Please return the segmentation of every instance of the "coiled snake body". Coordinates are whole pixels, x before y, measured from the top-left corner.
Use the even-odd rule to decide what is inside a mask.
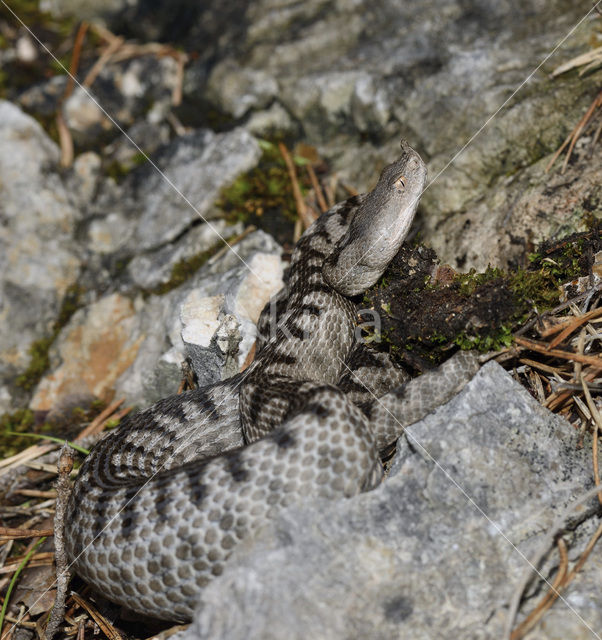
[[[379,451],[400,435],[400,417],[408,425],[455,393],[477,368],[475,359],[467,355],[443,365],[437,376],[421,375],[421,391],[410,395],[402,372],[386,366],[383,357],[373,354],[369,378],[349,372],[361,358],[363,347],[354,345],[355,309],[348,297],[359,294],[375,283],[399,248],[412,221],[426,178],[426,167],[416,152],[402,141],[402,157],[384,169],[374,191],[332,207],[302,236],[293,255],[286,291],[280,297],[282,309],[274,337],[262,345],[252,366],[243,374],[211,386],[166,399],[131,418],[99,442],[82,467],[69,502],[66,523],[66,550],[78,573],[105,596],[136,611],[168,620],[190,620],[201,590],[213,576],[219,575],[235,545],[289,504],[313,496],[331,499],[351,496],[374,487],[382,477]],[[379,403],[372,400],[393,388]]]

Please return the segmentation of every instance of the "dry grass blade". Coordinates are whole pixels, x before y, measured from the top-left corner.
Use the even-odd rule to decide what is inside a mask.
[[[67,84],[61,100],[62,103],[69,98],[74,89],[75,83],[75,79],[79,65],[81,51],[85,36],[88,30],[89,26],[87,22],[82,22],[79,27],[75,39],[70,64]]]
[[[327,203],[330,209],[335,203],[335,196],[338,179],[337,174],[332,174],[323,188]]]
[[[54,561],[54,552],[40,552],[29,557],[28,562],[28,567],[35,567],[52,565]],[[3,567],[0,567],[0,575],[14,573],[18,568],[20,564],[24,560],[26,556],[16,556],[6,561]]]
[[[102,432],[108,421],[125,400],[126,399],[122,398],[113,402],[109,405],[85,427],[75,439],[76,443],[87,436]]]
[[[51,499],[56,497],[56,493],[54,490],[44,491],[40,490],[24,489],[18,489],[14,491],[15,494],[22,495],[27,497],[44,498]]]
[[[602,63],[602,47],[598,47],[594,49],[578,56],[557,67],[550,75],[551,78],[554,78],[573,69],[586,65],[589,65],[596,62]]]
[[[0,542],[6,542],[9,540],[20,539],[24,539],[36,537],[50,536],[54,534],[52,529],[32,529],[18,528],[0,527]]]
[[[116,37],[110,41],[107,47],[89,71],[82,82],[83,86],[87,88],[91,87],[94,82],[103,69],[110,60],[115,52],[122,46],[125,41],[122,37]]]
[[[592,356],[584,355],[572,352],[555,349],[550,349],[548,344],[541,343],[534,340],[519,337],[515,337],[515,342],[521,346],[534,351],[566,360],[574,362],[579,362],[590,365],[602,370],[602,356]]]
[[[554,581],[540,602],[524,621],[514,630],[510,636],[510,640],[520,640],[528,631],[534,627],[544,614],[551,606],[560,594],[559,589],[563,583],[568,567],[568,557],[565,542],[561,538],[557,541],[557,545],[560,557],[559,569]]]
[[[249,225],[245,230],[235,237],[227,242],[224,246],[219,249],[216,253],[207,260],[207,265],[211,265],[215,263],[233,247],[245,238],[251,233],[258,229],[253,225]]]
[[[552,166],[567,146],[569,147],[561,170],[561,174],[565,171],[573,151],[574,147],[582,132],[592,118],[594,113],[602,104],[602,91],[600,91],[584,115],[567,137],[561,146],[556,152],[546,167],[545,171],[547,172]]]
[[[184,68],[189,58],[185,53],[177,51],[175,57],[177,63],[176,82],[173,88],[171,102],[174,107],[181,105],[183,93]]]
[[[359,192],[353,187],[344,183],[341,183],[343,187],[348,193],[351,196],[355,196],[359,195]]]
[[[554,348],[564,341],[567,338],[577,329],[582,325],[589,321],[602,315],[602,308],[598,308],[575,318],[570,320],[567,325],[549,344],[550,349]]]
[[[329,210],[324,193],[320,185],[314,170],[310,163],[307,166],[307,170],[312,186],[314,190],[320,211],[324,213]]]
[[[284,143],[279,142],[278,147],[287,167],[288,174],[292,184],[293,194],[299,219],[301,220],[305,229],[309,228],[316,218],[307,208],[301,194],[301,191],[297,177],[296,170],[290,154]]]
[[[33,461],[27,461],[22,464],[28,467],[35,470],[45,472],[54,475],[57,473],[55,466],[50,464]]]
[[[67,168],[72,165],[74,158],[74,146],[72,137],[63,117],[62,112],[59,107],[59,110],[56,115],[56,124],[59,138],[60,154],[60,167]]]
[[[593,451],[593,468],[594,480],[596,485],[600,485],[600,477],[598,463],[598,433],[602,425],[602,417],[592,398],[589,388],[586,382],[585,378],[582,373],[581,378],[581,382],[589,411],[594,421],[594,429],[592,441]],[[602,492],[598,494],[599,501],[602,505]]]
[[[79,64],[82,47],[88,27],[88,23],[82,22],[79,27],[75,38],[68,76],[67,84],[56,113],[56,123],[59,139],[59,143],[61,152],[60,157],[60,163],[61,167],[67,168],[72,165],[74,157],[74,147],[72,137],[63,117],[62,106],[72,93],[75,85],[75,78]]]
[[[602,535],[602,523],[601,523],[590,539],[586,547],[571,571],[566,577],[562,586],[566,588],[575,577],[586,561],[598,540]]]
[[[29,629],[36,629],[37,623],[16,618],[6,615],[5,618],[6,621],[12,623],[16,623],[18,626]]]
[[[15,455],[0,461],[0,476],[1,476],[22,464],[41,456],[57,448],[55,444],[49,444],[47,445],[34,445],[26,449]]]
[[[100,23],[94,22],[90,24],[90,28],[96,35],[110,44],[116,41],[121,41],[122,38],[114,34],[107,28]]]
[[[16,584],[20,574],[31,558],[34,554],[36,549],[47,539],[43,537],[36,542],[31,547],[27,553],[22,559],[20,564],[16,569],[4,597],[4,601],[0,613],[0,629],[3,630],[4,620],[12,592]],[[7,632],[2,634],[1,640],[5,640],[12,632],[14,625]]]
[[[520,582],[509,603],[505,630],[502,637],[509,640],[514,637],[512,630],[523,594],[531,578],[533,568],[539,565],[560,530],[564,529],[568,516],[578,507],[595,496],[601,490],[602,486],[597,485],[581,494],[558,515],[544,536],[523,572]],[[582,555],[589,554],[595,543],[602,533],[602,524]],[[563,582],[562,587],[568,585],[568,575]],[[576,573],[576,566],[570,574]]]
[[[554,367],[531,359],[525,358],[519,358],[519,362],[528,366],[539,369],[545,372],[552,374],[556,374],[560,375],[563,373],[558,367]]]
[[[73,591],[72,597],[81,607],[85,609],[100,628],[109,640],[123,640],[122,636],[104,616],[90,603]]]

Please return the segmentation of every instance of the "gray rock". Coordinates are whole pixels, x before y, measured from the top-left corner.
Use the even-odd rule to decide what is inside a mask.
[[[128,273],[133,283],[142,289],[151,290],[162,284],[166,283],[171,279],[174,266],[178,263],[207,252],[221,242],[221,238],[228,238],[240,234],[242,230],[242,224],[229,226],[222,220],[214,220],[210,225],[206,223],[194,226],[177,242],[171,243],[153,251],[138,255],[131,260],[128,265]]]
[[[67,74],[54,76],[42,83],[40,83],[28,88],[19,95],[18,102],[21,107],[31,113],[43,116],[50,116],[54,115],[64,94],[68,81]]]
[[[127,271],[134,287],[151,288],[169,279],[168,275],[174,263],[201,251],[212,234],[227,237],[236,232],[236,228],[228,231],[219,217],[221,213],[214,204],[222,189],[229,184],[241,173],[253,167],[261,153],[255,139],[241,129],[225,134],[215,134],[208,130],[201,130],[175,139],[160,149],[152,159],[128,174],[120,185],[109,179],[104,181],[95,200],[87,207],[85,233],[87,246],[92,253],[104,256],[115,254],[121,262],[134,260]],[[121,143],[112,143],[109,150],[114,156],[126,161],[130,158]],[[195,228],[203,218],[210,221],[213,231]]]
[[[131,0],[40,0],[40,10],[49,12],[58,17],[70,16],[74,16],[82,19],[89,20],[115,14],[122,10],[131,4]]]
[[[246,129],[255,136],[264,137],[271,137],[277,134],[292,133],[296,131],[297,127],[289,114],[278,102],[274,102],[269,108],[263,111],[253,111],[245,124]]]
[[[283,265],[280,256],[282,249],[269,235],[257,230],[234,245],[233,251],[217,254],[180,286],[163,295],[125,295],[114,292],[100,297],[78,310],[60,332],[50,351],[51,367],[38,384],[30,401],[30,409],[46,411],[77,397],[109,397],[114,392],[131,404],[146,406],[177,391],[181,378],[181,366],[186,357],[192,357],[201,386],[237,373],[255,341],[257,320],[264,305],[282,286]],[[165,259],[164,268],[187,247],[183,245],[162,249],[153,257]],[[144,273],[138,274],[142,284],[160,281],[162,270],[160,265],[151,275],[153,279],[144,281]],[[192,241],[205,234],[202,226],[195,228]],[[144,270],[143,256],[136,261],[140,270]]]
[[[310,140],[314,140],[335,135],[347,124],[351,117],[351,101],[356,92],[356,84],[362,75],[359,71],[334,71],[308,75],[300,78],[293,76],[282,80],[283,85],[281,99],[286,108],[303,124],[304,133]]]
[[[343,502],[294,507],[236,550],[223,573],[205,589],[195,621],[185,635],[187,640],[202,638],[376,638],[501,638],[506,609],[526,562],[559,511],[591,482],[587,452],[577,446],[577,436],[568,423],[544,409],[496,363],[487,364],[457,397],[420,422],[412,425],[398,443],[399,453],[390,477],[376,490]],[[588,586],[599,578],[599,562],[584,567],[585,587],[570,586],[567,595],[595,630],[602,627],[602,596]],[[570,638],[580,623],[571,611],[557,605],[554,614]]]
[[[170,56],[145,55],[121,62],[107,64],[89,89],[77,86],[64,104],[63,111],[67,125],[75,141],[80,144],[90,144],[119,134],[115,122],[122,128],[127,128],[140,118],[144,118],[155,124],[165,118],[172,106],[172,98],[178,75],[177,70],[177,62]]]
[[[572,161],[564,173],[559,172],[560,160],[552,171],[545,173],[550,158],[546,157],[517,173],[496,178],[490,188],[479,198],[466,207],[460,200],[453,202],[453,189],[448,192],[449,198],[441,200],[451,217],[440,225],[430,216],[423,217],[422,226],[431,246],[442,256],[455,265],[469,265],[483,271],[489,264],[505,266],[521,264],[528,246],[552,238],[560,238],[576,231],[587,231],[590,227],[589,216],[602,217],[602,145],[591,148],[591,136],[585,136],[577,146]],[[442,187],[455,179],[453,172],[445,176],[437,189],[438,197],[443,197]],[[467,174],[462,172],[463,177],[458,178],[456,186],[466,179]]]
[[[215,134],[208,130],[183,136],[174,140],[157,160],[161,175],[152,166],[135,173],[125,186],[131,190],[135,209],[132,213],[138,219],[133,238],[130,242],[132,249],[137,251],[155,248],[173,240],[193,222],[199,219],[212,219],[218,217],[219,211],[213,206],[221,190],[228,185],[240,174],[253,168],[262,154],[256,140],[242,128],[223,134]]]
[[[268,106],[278,93],[278,85],[275,79],[263,70],[243,68],[228,61],[215,66],[208,80],[207,93],[209,99],[213,98],[219,102],[220,107],[233,117],[237,119],[245,115],[251,109],[258,110]]]
[[[369,74],[362,74],[356,80],[350,106],[352,119],[359,132],[378,134],[385,128],[391,116],[392,103],[387,88],[386,82]]]
[[[80,266],[79,252],[71,237],[79,214],[71,203],[69,195],[57,171],[59,151],[37,122],[10,103],[0,100],[0,318],[0,383],[11,382],[17,371],[25,369],[29,361],[28,349],[32,341],[49,333],[63,297],[70,286],[76,282]],[[10,409],[9,394],[6,389],[0,394],[0,412]]]
[[[88,151],[80,154],[74,160],[72,173],[70,177],[72,190],[78,197],[81,202],[87,204],[91,202],[96,193],[100,183],[102,159],[98,154],[92,151]]]
[[[147,118],[136,122],[127,129],[127,136],[119,136],[103,149],[107,161],[115,164],[124,174],[147,161],[144,155],[151,156],[163,146],[169,144],[171,136],[171,128],[160,114],[157,122],[150,120],[147,113]],[[136,146],[131,143],[132,139]]]
[[[241,369],[257,336],[256,324],[265,303],[282,288],[283,265],[280,258],[280,248],[271,238],[262,232],[255,232],[240,249],[245,263],[235,264],[226,272],[210,272],[212,265],[194,282],[180,308],[181,336],[201,386],[233,375]],[[224,254],[218,269],[223,270],[224,266],[235,259],[234,255]],[[263,246],[261,250],[249,249],[259,242]]]

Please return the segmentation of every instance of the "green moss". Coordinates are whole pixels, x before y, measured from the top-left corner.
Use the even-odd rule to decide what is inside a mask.
[[[484,284],[491,281],[504,276],[504,272],[498,268],[488,266],[485,272],[478,272],[474,269],[471,269],[468,273],[462,274],[458,274],[455,279],[459,286],[459,292],[466,297],[472,296],[479,287]]]
[[[11,11],[5,5],[0,5],[0,23],[5,23],[7,27],[2,29],[2,38],[0,42],[0,48],[5,49],[14,47],[17,38],[21,36],[23,30],[19,20],[39,36],[44,44],[52,51],[65,50],[65,41],[74,35],[77,23],[73,17],[56,18],[51,13],[39,10],[39,0],[14,0],[9,3]],[[3,70],[5,75],[4,82],[0,84],[0,91],[6,94],[18,92],[52,76],[64,74],[64,70],[50,57],[41,52],[34,64],[13,60],[7,62]],[[61,61],[69,69],[70,54],[62,57]]]
[[[0,456],[5,457],[13,455],[37,442],[41,442],[44,437],[50,437],[61,440],[68,440],[81,431],[82,427],[96,417],[106,406],[102,400],[96,398],[86,407],[77,406],[66,409],[59,414],[55,415],[52,422],[36,420],[34,412],[28,409],[19,409],[10,414],[0,415]]]
[[[173,265],[170,277],[168,281],[160,284],[151,289],[144,290],[145,295],[163,295],[176,288],[182,284],[195,274],[197,270],[222,248],[222,243],[213,246],[206,250],[178,262]],[[224,240],[229,243],[233,240],[235,236],[230,236]]]
[[[29,350],[30,361],[26,370],[16,378],[16,385],[26,390],[30,390],[34,388],[50,365],[49,356],[49,349],[57,335],[53,332],[50,336],[36,340],[30,345]]]
[[[30,361],[25,371],[16,378],[15,382],[18,387],[28,391],[34,388],[48,369],[50,364],[49,355],[49,350],[60,331],[64,327],[75,312],[81,305],[81,300],[83,293],[83,289],[77,283],[68,288],[63,299],[57,318],[54,322],[50,335],[32,342],[29,348]]]
[[[263,153],[257,166],[250,171],[240,176],[229,186],[223,190],[216,204],[220,207],[230,222],[259,223],[258,218],[262,218],[267,212],[275,210],[288,220],[294,222],[297,218],[297,211],[291,182],[286,165],[277,144],[271,141],[263,140],[259,142]],[[299,181],[302,194],[309,186],[309,181],[300,175]],[[293,162],[298,166],[302,166],[307,163],[306,159],[293,155]]]
[[[505,347],[511,346],[513,339],[513,331],[512,326],[507,325],[503,325],[484,335],[470,334],[466,331],[462,331],[456,335],[453,341],[461,350],[477,350],[481,352],[497,351]]]
[[[129,174],[132,168],[125,165],[121,163],[116,160],[114,160],[109,163],[105,165],[104,169],[106,175],[114,180],[118,183],[122,182],[125,177]]]
[[[4,458],[14,455],[25,448],[31,446],[32,442],[30,437],[7,434],[6,432],[26,433],[37,432],[47,432],[51,427],[46,423],[36,426],[34,413],[28,409],[19,409],[12,413],[0,415],[0,456]]]
[[[557,241],[545,243],[531,256],[527,267],[508,271],[490,267],[480,273],[475,270],[450,278],[443,273],[441,281],[432,281],[433,263],[424,247],[405,247],[389,267],[385,276],[363,296],[363,307],[378,310],[381,314],[381,341],[402,359],[404,351],[412,351],[412,359],[428,361],[435,365],[447,357],[451,348],[472,349],[483,351],[498,350],[511,345],[514,333],[536,312],[541,313],[558,307],[561,287],[589,273],[592,257],[602,250],[602,231],[596,228],[588,232],[573,235]],[[411,271],[406,268],[409,263],[415,265]]]

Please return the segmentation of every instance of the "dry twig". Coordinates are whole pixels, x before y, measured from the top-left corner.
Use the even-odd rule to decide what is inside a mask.
[[[109,640],[123,640],[123,638],[119,632],[115,628],[92,604],[80,596],[76,593],[72,593],[73,599],[83,608],[87,611]]]
[[[73,468],[74,450],[65,443],[61,450],[58,466],[58,478],[56,484],[57,495],[54,522],[54,536],[56,571],[56,584],[57,588],[55,601],[51,611],[45,634],[47,640],[51,640],[62,622],[64,617],[67,593],[70,577],[69,564],[64,545],[64,519],[71,488],[69,477]]]
[[[563,538],[558,538],[557,545],[560,557],[560,562],[558,571],[553,583],[550,585],[549,589],[540,602],[524,621],[511,633],[510,640],[520,640],[529,630],[533,628],[555,601],[559,595],[559,590],[567,573],[568,565],[568,556],[565,544]]]
[[[109,405],[84,428],[75,439],[75,442],[79,442],[88,436],[102,432],[106,426],[107,422],[113,417],[113,415],[125,400],[123,397],[121,399],[114,401]]]
[[[0,527],[0,542],[2,543],[16,539],[23,539],[35,537],[43,537],[53,535],[53,529],[36,529],[16,528]]]
[[[568,148],[563,165],[561,169],[561,174],[565,171],[575,146],[584,129],[591,120],[596,110],[602,106],[602,89],[583,116],[567,137],[561,146],[556,152],[546,167],[546,173],[552,167],[556,160],[568,145]],[[596,142],[600,132],[598,130],[594,136],[594,143]]]
[[[296,207],[299,218],[302,222],[305,229],[306,229],[317,219],[308,210],[302,197],[294,163],[286,146],[282,142],[278,142],[278,146],[287,167],[292,186]]]

